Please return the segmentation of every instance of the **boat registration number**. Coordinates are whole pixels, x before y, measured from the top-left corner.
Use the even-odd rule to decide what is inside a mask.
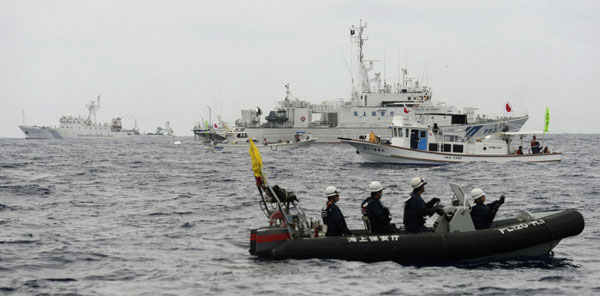
[[[541,219],[536,219],[538,220],[530,221],[531,222],[517,224],[509,227],[501,228],[497,230],[501,232],[501,234],[509,233],[511,232],[529,228],[529,226],[534,227],[546,224],[545,223],[545,221]]]
[[[444,156],[444,159],[449,160],[462,160],[462,157],[460,156]]]

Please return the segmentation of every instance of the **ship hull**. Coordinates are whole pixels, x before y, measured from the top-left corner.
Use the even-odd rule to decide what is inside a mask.
[[[313,137],[318,139],[317,143],[341,143],[337,138],[359,138],[359,136],[369,134],[371,131],[383,139],[385,139],[391,136],[389,128],[385,127],[342,128],[338,127],[330,128],[271,128],[259,128],[247,127],[245,130],[249,137],[261,140],[266,138],[270,142],[292,140],[297,130],[303,130],[307,132],[311,132]],[[463,133],[470,138],[481,138],[502,131],[498,126],[507,126],[509,132],[515,132],[520,130],[527,120],[527,116],[522,117],[516,117],[501,121],[493,121],[482,123],[467,125],[443,126],[439,128],[444,132],[449,133]]]
[[[258,144],[255,146],[258,150],[262,152],[271,151],[282,151],[291,149],[304,147],[308,147],[312,144],[318,140],[316,139],[310,139],[298,142],[280,143],[266,144],[268,145]],[[218,143],[220,144],[211,145],[209,144],[204,147],[219,151],[248,151],[250,145],[249,143],[231,144],[226,144]]]
[[[103,130],[94,129],[90,126],[87,130],[85,126],[78,129],[55,128],[43,126],[18,126],[24,134],[26,139],[53,139],[76,138],[124,138],[137,136],[136,132],[132,131],[118,131],[120,132],[111,131],[110,128]]]
[[[497,163],[514,162],[548,162],[561,161],[562,157],[562,153],[528,154],[517,155],[515,154],[493,154],[489,155],[481,154],[464,154],[452,153],[434,152],[412,149],[389,145],[373,143],[365,141],[346,139],[340,139],[345,143],[349,144],[354,147],[359,154],[368,162],[400,164],[407,165],[433,165],[433,166],[457,163],[481,161]]]
[[[25,126],[21,125],[20,128],[24,134],[26,139],[62,139],[62,137],[55,129],[50,127],[36,126]]]
[[[109,128],[97,128],[91,127],[87,130],[86,127],[78,127],[80,128],[68,129],[60,128],[56,131],[64,138],[124,138],[137,136],[140,135],[133,131],[113,131]]]

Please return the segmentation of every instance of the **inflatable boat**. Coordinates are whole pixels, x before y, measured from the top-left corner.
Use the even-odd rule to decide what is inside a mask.
[[[568,210],[538,213],[523,212],[512,218],[495,221],[489,229],[475,230],[470,214],[470,207],[460,187],[455,184],[450,184],[454,194],[451,205],[444,207],[445,216],[438,216],[430,233],[406,233],[401,230],[397,233],[381,235],[370,234],[368,228],[352,230],[352,236],[338,237],[324,237],[324,226],[318,221],[307,221],[296,196],[292,193],[279,188],[265,187],[262,204],[269,219],[269,226],[250,230],[250,253],[257,256],[279,259],[303,259],[314,258],[352,260],[368,262],[383,261],[392,261],[409,264],[441,264],[451,262],[487,260],[503,260],[511,258],[527,258],[548,255],[563,238],[578,235],[584,229],[584,220],[581,214],[574,210]],[[269,204],[274,204],[273,211],[269,211]]]
[[[351,231],[353,235],[340,237],[325,237],[326,227],[320,220],[308,220],[295,194],[279,187],[269,185],[262,170],[262,161],[259,151],[251,141],[249,151],[252,159],[257,188],[261,197],[260,207],[268,220],[268,226],[250,230],[250,253],[257,256],[278,259],[303,259],[314,258],[352,260],[368,262],[383,261],[392,261],[409,264],[443,264],[453,262],[487,260],[503,260],[511,258],[526,258],[549,255],[553,249],[562,239],[580,234],[584,228],[584,220],[581,214],[574,210],[568,210],[538,213],[521,212],[512,218],[494,221],[489,229],[476,230],[470,215],[471,207],[460,185],[449,183],[453,193],[451,203],[443,208],[444,214],[437,217],[430,232],[416,234],[403,232],[400,225],[398,233],[388,234],[372,234],[369,230],[368,218],[364,217],[365,228]]]

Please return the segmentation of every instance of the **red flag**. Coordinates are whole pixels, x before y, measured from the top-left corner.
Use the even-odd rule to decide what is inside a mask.
[[[506,112],[509,113],[513,110],[512,109],[511,104],[507,102],[505,106]]]
[[[409,113],[409,111],[406,107],[405,105],[404,107],[404,113]]]

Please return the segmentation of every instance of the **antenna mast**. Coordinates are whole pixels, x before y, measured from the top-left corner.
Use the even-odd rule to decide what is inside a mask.
[[[89,111],[87,121],[95,124],[96,122],[96,114],[99,109],[100,105],[100,95],[99,94],[97,98],[97,102],[92,101],[88,104],[86,104],[86,108],[87,107]]]
[[[358,28],[353,25],[350,29],[350,38],[351,42],[356,48],[356,55],[352,61],[357,63],[356,67],[353,72],[354,76],[352,89],[352,101],[356,104],[360,104],[362,99],[362,93],[365,92],[365,88],[369,89],[368,88],[368,82],[366,77],[367,73],[367,69],[365,67],[363,57],[363,48],[364,42],[368,38],[363,38],[363,34],[364,30],[367,26],[366,22],[363,24],[361,19]],[[351,63],[352,66],[355,63]]]
[[[397,76],[398,82],[396,91],[398,92],[399,90],[397,89],[401,87],[400,80],[400,50],[398,47],[397,51],[398,55],[397,60],[397,68],[398,74]]]
[[[386,53],[384,48],[384,55],[383,64],[384,80],[384,93],[387,85],[386,84]]]

